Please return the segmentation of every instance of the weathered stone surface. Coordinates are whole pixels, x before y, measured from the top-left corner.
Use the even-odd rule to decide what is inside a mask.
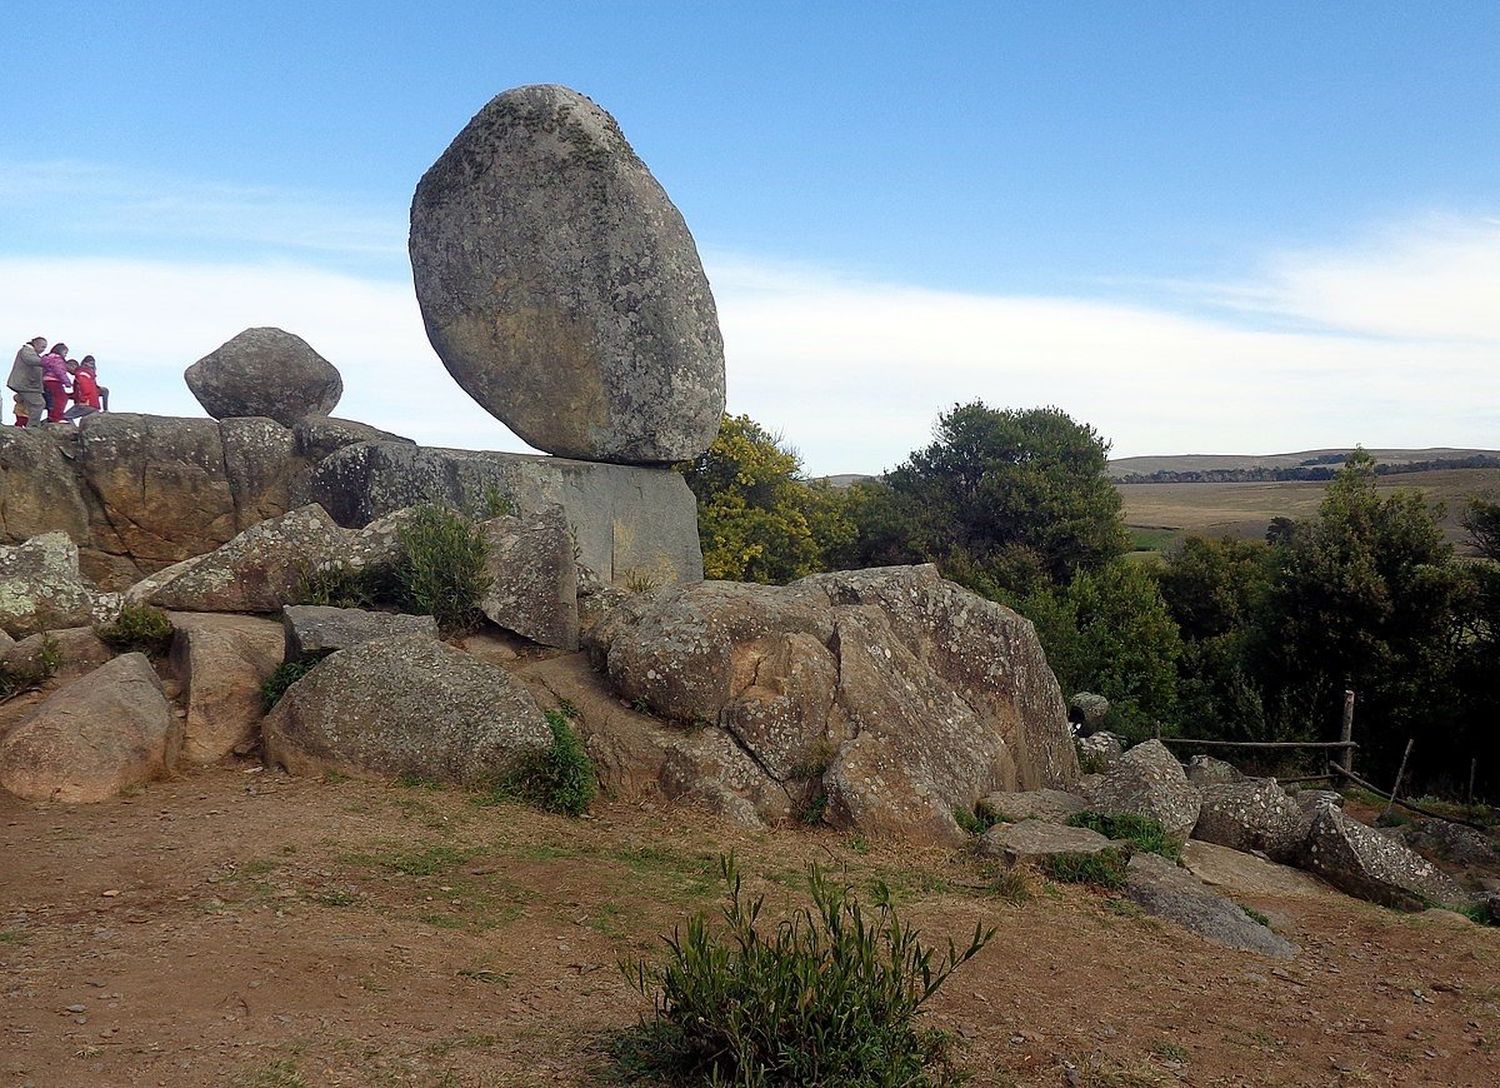
[[[436,623],[432,616],[420,616],[313,605],[292,605],[282,608],[282,621],[285,661],[292,662],[314,659],[376,639],[402,635],[420,635],[435,639],[439,636]]]
[[[0,627],[13,637],[20,638],[50,629],[80,626],[113,618],[119,607],[119,595],[102,593],[81,576],[78,551],[67,535],[51,531],[14,546],[0,546]]]
[[[327,416],[342,396],[343,386],[338,370],[299,337],[277,328],[263,327],[246,329],[186,369],[184,377],[194,396],[214,419],[264,416],[288,426],[309,415]]]
[[[1176,923],[1216,943],[1279,958],[1291,958],[1299,949],[1249,917],[1240,906],[1211,890],[1190,873],[1155,854],[1139,853],[1132,857],[1127,868],[1126,893],[1148,913]]]
[[[1289,794],[1296,804],[1306,813],[1310,816],[1317,812],[1321,808],[1330,806],[1342,809],[1345,799],[1338,791],[1330,789],[1301,789]]]
[[[1500,843],[1494,834],[1488,835],[1471,827],[1439,819],[1421,819],[1382,830],[1425,857],[1442,859],[1459,865],[1500,870]]]
[[[1017,822],[1027,820],[1038,820],[1060,824],[1066,823],[1069,818],[1085,809],[1085,801],[1081,795],[1061,790],[1043,788],[1038,790],[990,793],[981,799],[978,807],[998,821]]]
[[[57,666],[54,679],[61,682],[69,681],[94,670],[115,656],[114,651],[100,640],[91,627],[72,627],[52,630],[33,634],[8,647],[0,647],[0,663],[9,671],[36,674],[44,669],[44,649],[50,641],[57,658]]]
[[[16,644],[16,640],[12,638],[9,634],[0,628],[0,657],[6,655]]]
[[[940,578],[933,566],[820,574],[784,587],[715,582],[676,587],[623,601],[591,630],[590,647],[619,693],[671,719],[723,731],[751,754],[764,779],[781,784],[817,781],[827,793],[830,820],[880,834],[953,842],[964,840],[951,812],[995,791],[1069,786],[1078,775],[1064,704],[1029,621]]]
[[[0,742],[0,786],[24,799],[82,803],[102,801],[126,788],[158,777],[175,761],[182,732],[163,694],[159,680],[144,654],[124,654],[57,691]]]
[[[344,560],[347,551],[342,546],[346,533],[338,528],[319,506],[309,505],[256,525],[213,552],[163,570],[130,590],[128,597],[161,607],[185,611],[275,613],[290,599],[309,570]]]
[[[982,855],[1003,858],[1011,864],[1067,854],[1094,854],[1115,848],[1111,840],[1095,831],[1036,819],[1028,819],[1013,823],[1001,824],[988,829],[981,838],[979,851]]]
[[[0,427],[0,543],[16,543],[50,532],[62,532],[77,542],[90,538],[90,513],[76,467],[80,451],[79,433],[73,428],[26,428]]]
[[[485,511],[497,500],[517,516],[530,519],[560,506],[578,550],[577,559],[610,583],[642,578],[660,585],[703,578],[695,499],[680,474],[668,469],[592,463],[526,455],[425,448],[401,443],[371,443],[349,446],[320,462],[307,481],[307,494],[344,527],[358,527],[384,515],[429,501],[460,509]]]
[[[1195,839],[1184,844],[1181,855],[1182,865],[1206,884],[1224,889],[1227,894],[1287,898],[1325,898],[1339,896],[1337,892],[1313,876],[1298,869],[1225,847]]]
[[[291,506],[290,491],[300,466],[296,456],[293,431],[269,418],[246,417],[222,420],[219,427],[224,456],[225,472],[233,505],[235,528],[241,531],[263,520],[285,513]]]
[[[319,462],[339,449],[362,442],[395,442],[408,445],[414,444],[411,440],[364,423],[338,418],[322,416],[310,416],[297,422],[291,427],[296,455],[311,464]]]
[[[551,734],[533,697],[504,671],[422,635],[403,635],[366,642],[328,657],[289,688],[262,726],[268,758],[297,775],[330,771],[376,777],[412,776],[474,787],[486,785],[504,774],[523,753],[550,746]]]
[[[1238,782],[1245,779],[1245,775],[1231,764],[1213,757],[1201,754],[1192,756],[1186,768],[1186,774],[1189,782],[1201,788],[1213,784],[1222,784]]]
[[[506,516],[490,519],[483,524],[488,550],[486,566],[492,585],[479,604],[482,611],[495,624],[540,644],[571,650],[578,648],[579,616],[577,593],[577,571],[572,538],[560,509],[555,508],[540,517],[522,518]]]
[[[565,457],[636,463],[686,461],[706,449],[717,432],[724,404],[723,350],[713,299],[690,233],[680,214],[622,135],[614,119],[586,97],[560,86],[527,86],[498,95],[475,116],[420,181],[412,204],[410,250],[418,299],[432,346],[460,386],[530,445]]]
[[[1084,727],[1084,732],[1091,733],[1100,729],[1107,718],[1110,710],[1109,700],[1103,696],[1085,691],[1074,694],[1069,701],[1069,717],[1071,722]]]
[[[1124,751],[1123,745],[1119,737],[1112,733],[1100,731],[1079,739],[1077,743],[1079,758],[1091,767],[1106,770],[1112,767],[1118,762]]]
[[[168,660],[171,673],[180,685],[186,710],[182,752],[185,761],[201,764],[214,763],[238,749],[243,750],[253,745],[263,712],[261,687],[282,661],[282,627],[273,620],[240,615],[172,613],[176,631]]]
[[[1252,778],[1224,783],[1211,783],[1200,787],[1202,802],[1192,837],[1245,852],[1259,851],[1275,861],[1292,863],[1301,855],[1309,829],[1310,818],[1272,779]]]
[[[1158,819],[1169,836],[1181,841],[1188,837],[1197,821],[1201,799],[1199,790],[1188,782],[1182,766],[1161,741],[1152,740],[1137,745],[1128,750],[1100,781],[1084,793],[1090,809],[1111,815],[1139,813]]]
[[[1429,861],[1403,846],[1331,806],[1318,809],[1313,817],[1301,865],[1350,895],[1403,910],[1419,910],[1428,906],[1461,904],[1466,898],[1461,888]]]

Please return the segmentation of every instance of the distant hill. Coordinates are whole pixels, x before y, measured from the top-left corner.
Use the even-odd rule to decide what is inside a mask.
[[[1337,456],[1351,454],[1352,448],[1329,448],[1287,453],[1251,455],[1227,454],[1190,454],[1145,456],[1114,459],[1109,462],[1109,475],[1117,479],[1133,474],[1147,475],[1157,472],[1181,472],[1264,468],[1271,469],[1331,463]],[[1368,449],[1377,462],[1391,465],[1487,455],[1500,457],[1500,450],[1444,447],[1418,449]]]
[[[815,478],[815,482],[824,482],[835,488],[846,488],[855,484],[878,479],[877,475],[856,473],[844,473]]]

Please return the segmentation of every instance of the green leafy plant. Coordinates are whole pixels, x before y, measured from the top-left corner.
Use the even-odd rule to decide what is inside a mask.
[[[999,822],[997,817],[985,806],[979,806],[973,810],[955,806],[952,811],[955,820],[963,831],[972,836],[979,836]]]
[[[289,687],[311,671],[317,662],[308,660],[293,662],[286,662],[279,666],[262,685],[261,692],[263,709],[268,713],[276,706]]]
[[[1114,850],[1103,850],[1096,853],[1061,853],[1047,856],[1042,863],[1042,868],[1046,875],[1059,882],[1084,884],[1105,889],[1117,889],[1125,885],[1125,858],[1122,852]]]
[[[121,653],[140,652],[152,657],[163,657],[169,650],[174,633],[174,628],[166,612],[148,605],[125,602],[113,622],[94,626],[94,633],[109,647]]]
[[[592,802],[597,792],[597,780],[595,767],[566,715],[560,710],[546,711],[546,720],[552,734],[552,744],[547,750],[527,754],[500,785],[497,792],[501,795],[521,799],[547,811],[574,816],[582,814]]]
[[[614,1049],[618,1071],[626,1077],[758,1088],[816,1085],[929,1087],[956,1084],[960,1078],[947,1059],[947,1036],[920,1025],[922,1009],[954,972],[984,948],[995,931],[978,926],[965,946],[948,941],[945,955],[922,943],[916,930],[901,921],[887,889],[878,885],[870,912],[848,886],[835,883],[815,864],[808,873],[812,903],[774,926],[763,922],[764,898],[747,894],[732,855],[720,858],[720,875],[729,887],[719,932],[699,913],[668,938],[666,963],[658,968],[639,960],[620,964],[629,982],[654,1001],[655,1015],[619,1038]]]
[[[491,587],[493,581],[487,570],[487,544],[485,531],[468,516],[442,506],[427,504],[415,508],[399,527],[397,535],[402,554],[394,573],[403,609],[433,616],[442,632],[452,634],[473,630],[483,619],[479,604]]]
[[[1133,850],[1154,853],[1172,860],[1177,860],[1182,846],[1167,834],[1158,820],[1138,813],[1127,813],[1111,815],[1086,810],[1071,816],[1067,822],[1071,826],[1089,828],[1109,838],[1130,843]]]
[[[397,589],[394,572],[389,566],[375,566],[358,568],[342,563],[331,565],[304,568],[292,595],[297,603],[345,608],[370,609],[393,602]]]
[[[624,581],[625,587],[630,593],[639,595],[655,593],[663,584],[662,578],[656,573],[641,568],[637,568],[626,572]]]
[[[822,824],[826,818],[829,801],[827,793],[821,788],[816,788],[809,795],[797,811],[797,819],[806,826],[817,826]]]
[[[1252,907],[1241,905],[1241,909],[1251,920],[1268,929],[1272,928],[1270,920],[1268,916]]]

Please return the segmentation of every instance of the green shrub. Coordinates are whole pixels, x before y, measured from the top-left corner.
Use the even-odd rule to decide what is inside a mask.
[[[1151,817],[1136,813],[1110,815],[1086,810],[1071,816],[1067,822],[1071,826],[1088,828],[1113,839],[1129,842],[1134,850],[1158,854],[1171,860],[1177,860],[1180,855],[1181,845],[1169,837],[1159,821]]]
[[[140,652],[152,657],[162,657],[168,652],[174,633],[174,628],[168,615],[162,610],[145,604],[124,603],[113,622],[94,626],[94,633],[109,647],[121,653]]]
[[[1117,889],[1125,885],[1125,858],[1122,852],[1114,850],[1103,850],[1097,853],[1065,853],[1046,856],[1042,863],[1042,869],[1049,877],[1060,882],[1085,884],[1106,889]]]
[[[344,564],[305,568],[292,594],[296,603],[346,608],[371,609],[394,601],[398,589],[395,579],[395,572],[389,567],[372,567],[356,568]]]
[[[402,608],[421,614],[432,615],[443,632],[450,635],[474,629],[483,618],[479,605],[493,582],[486,568],[488,546],[484,530],[464,514],[431,503],[416,507],[397,531],[402,555],[395,568],[395,578]]]
[[[700,913],[669,938],[666,964],[658,969],[639,961],[620,965],[631,984],[654,1000],[655,1016],[621,1037],[614,1053],[624,1076],[758,1088],[805,1086],[903,1086],[922,1088],[959,1082],[946,1060],[946,1036],[919,1026],[922,1007],[958,968],[983,949],[995,932],[978,926],[966,947],[949,944],[945,955],[921,943],[917,931],[900,921],[887,889],[877,886],[874,911],[869,914],[849,887],[832,883],[815,864],[810,870],[811,904],[773,927],[759,922],[765,899],[747,895],[732,857],[720,858],[721,875],[729,887],[721,932],[713,931]]]
[[[505,796],[518,798],[550,812],[575,816],[585,812],[597,793],[596,772],[593,763],[565,713],[559,710],[546,711],[546,719],[552,734],[552,745],[547,750],[528,754],[502,783],[497,792]]]
[[[1252,907],[1241,905],[1241,908],[1245,915],[1258,924],[1268,929],[1272,928],[1270,920],[1268,916]]]
[[[980,836],[999,821],[999,817],[985,806],[981,805],[972,810],[959,807],[955,807],[951,810],[955,820],[963,831],[972,836]]]
[[[316,661],[305,660],[296,662],[286,662],[279,666],[263,684],[261,690],[263,709],[268,713],[275,707],[290,686],[307,674],[316,665]]]
[[[54,675],[61,663],[61,653],[56,639],[48,632],[42,637],[36,665],[25,667],[8,667],[0,664],[0,704],[16,696],[41,687]]]

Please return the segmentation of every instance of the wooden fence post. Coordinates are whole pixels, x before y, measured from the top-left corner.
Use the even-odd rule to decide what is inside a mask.
[[[1468,788],[1466,804],[1466,808],[1472,808],[1474,804],[1474,800],[1475,782],[1477,770],[1477,756],[1471,759],[1471,767],[1468,784]]]
[[[1408,760],[1415,739],[1409,737],[1389,799],[1381,818],[1383,820],[1388,817],[1397,801]]]
[[[1355,703],[1355,692],[1351,689],[1345,689],[1344,696],[1340,739],[1346,746],[1352,739]],[[1346,771],[1352,771],[1353,748],[1345,746],[1341,751],[1339,758],[1339,764]]]

